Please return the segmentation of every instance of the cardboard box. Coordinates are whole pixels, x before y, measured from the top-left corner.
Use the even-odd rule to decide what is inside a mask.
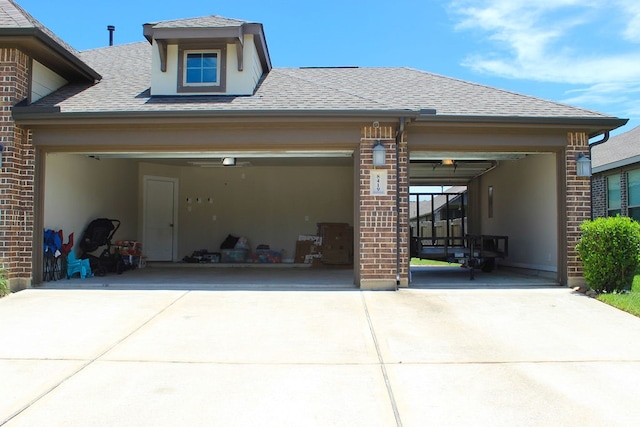
[[[320,249],[322,256],[322,262],[326,264],[336,264],[341,265],[353,263],[353,229],[349,224],[343,223],[318,223],[318,233],[322,239],[323,244]]]
[[[305,258],[309,255],[313,255],[318,253],[318,248],[313,240],[297,240],[296,244],[295,263],[307,263]]]

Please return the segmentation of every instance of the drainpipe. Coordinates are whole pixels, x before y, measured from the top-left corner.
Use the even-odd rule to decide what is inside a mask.
[[[399,145],[403,138],[405,126],[405,118],[401,116],[399,123],[399,128],[396,137],[396,204],[396,275],[396,290],[399,288],[401,279],[400,274],[400,265],[401,261],[400,256],[401,245],[400,220],[400,184],[399,180],[400,176],[400,169],[399,158],[400,150]]]
[[[591,156],[591,152],[593,147],[597,146],[606,142],[607,142],[610,136],[610,131],[605,131],[601,140],[588,144],[589,146],[589,158],[592,159]]]
[[[588,144],[589,152],[589,158],[593,163],[592,148],[604,143],[608,141],[610,136],[610,131],[605,131],[601,140]],[[591,198],[590,209],[590,218],[592,221],[594,217],[593,210],[593,194],[589,197]],[[590,189],[594,188],[593,187],[593,176],[590,176]]]

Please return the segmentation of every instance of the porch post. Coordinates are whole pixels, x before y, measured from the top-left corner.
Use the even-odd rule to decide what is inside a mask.
[[[565,154],[566,188],[566,239],[567,285],[571,287],[585,284],[582,266],[577,254],[576,246],[581,237],[580,224],[591,217],[591,182],[590,177],[577,177],[576,156],[579,152],[588,155],[589,151],[587,134],[583,132],[569,132],[568,137],[568,142]]]

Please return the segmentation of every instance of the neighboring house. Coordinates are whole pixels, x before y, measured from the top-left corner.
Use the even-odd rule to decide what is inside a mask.
[[[411,193],[410,198],[409,209],[410,227],[416,229],[418,222],[421,223],[466,217],[466,187],[462,186],[455,186],[446,189],[440,193]]]
[[[576,176],[576,153],[588,153],[588,141],[627,123],[625,119],[408,68],[273,68],[262,24],[214,16],[145,24],[141,30],[148,41],[78,52],[64,43],[11,0],[0,0],[0,56],[3,88],[2,131],[3,156],[0,185],[0,259],[7,268],[13,289],[42,282],[43,228],[80,233],[93,218],[116,218],[123,222],[115,238],[141,240],[149,261],[177,261],[197,248],[216,248],[229,233],[247,237],[252,247],[264,243],[293,255],[298,235],[315,234],[317,223],[349,223],[354,229],[354,281],[361,289],[391,289],[409,285],[409,185],[465,185],[468,189],[468,232],[509,236],[510,255],[501,265],[550,274],[562,285],[583,281],[575,247],[580,235],[579,224],[590,215],[590,199],[574,195],[589,193],[590,178]],[[454,160],[455,168],[436,168],[444,160]]]
[[[613,136],[607,141],[592,148],[592,206],[594,218],[619,215],[628,216],[640,222],[640,126],[626,132]]]

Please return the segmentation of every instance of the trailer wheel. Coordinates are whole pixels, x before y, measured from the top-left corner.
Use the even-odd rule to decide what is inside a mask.
[[[492,272],[495,266],[495,261],[496,260],[492,259],[484,262],[481,269],[482,269],[482,271],[487,273]]]

